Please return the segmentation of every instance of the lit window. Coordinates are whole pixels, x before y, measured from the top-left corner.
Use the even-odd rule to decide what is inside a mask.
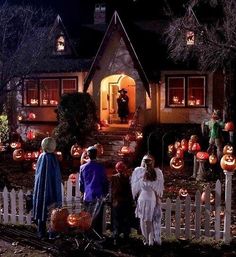
[[[59,100],[59,83],[60,81],[56,79],[50,79],[46,80],[40,80],[40,97],[41,103],[39,103],[43,106],[54,106],[58,104]]]
[[[39,100],[38,89],[37,80],[25,80],[24,83],[24,104],[26,105],[37,106],[39,104]]]
[[[62,82],[62,94],[72,93],[77,92],[77,90],[76,79],[63,79]]]
[[[204,76],[184,76],[180,77],[168,77],[167,80],[167,106],[174,107],[183,107],[185,106],[190,107],[194,107],[205,106],[205,97],[206,81],[206,77]]]
[[[62,35],[58,37],[56,41],[56,51],[59,52],[63,52],[65,49],[65,37]]]

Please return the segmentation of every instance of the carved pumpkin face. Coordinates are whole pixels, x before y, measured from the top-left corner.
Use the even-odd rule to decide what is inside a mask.
[[[69,214],[67,218],[67,223],[72,227],[78,227],[82,230],[88,230],[90,228],[92,220],[90,213],[89,213],[85,211],[81,211],[80,213],[73,214]]]
[[[73,173],[69,175],[69,178],[72,183],[72,185],[75,185],[76,183],[77,178],[77,174],[75,173]]]
[[[188,190],[184,188],[180,188],[179,192],[179,196],[182,198],[183,198],[187,197],[188,193]]]
[[[24,154],[25,156],[24,150],[19,148],[20,149],[15,149],[13,152],[13,160],[18,161],[23,161],[24,159]]]
[[[25,157],[24,157],[26,161],[30,161],[32,158],[32,152],[28,151],[25,152]]]
[[[180,171],[183,169],[184,165],[184,160],[182,158],[176,157],[172,157],[170,161],[170,166],[173,170]]]
[[[127,154],[131,153],[131,150],[129,146],[122,146],[120,150],[120,153],[123,154]]]
[[[234,150],[232,145],[228,144],[224,146],[223,150],[223,154],[231,154],[232,155]]]
[[[15,141],[11,143],[10,142],[10,147],[13,149],[21,148],[21,143],[16,141]]]
[[[233,172],[236,168],[236,161],[235,156],[229,154],[225,154],[221,159],[220,164],[222,169],[227,171],[231,171]]]
[[[71,149],[70,153],[71,151],[71,156],[75,158],[80,158],[81,155],[83,151],[83,150],[77,143],[73,145],[72,145]]]
[[[69,213],[68,209],[64,208],[55,208],[57,209],[53,209],[51,214],[50,225],[53,231],[58,232],[65,232],[68,226],[67,220]]]
[[[197,152],[196,156],[199,161],[205,161],[209,159],[209,154],[206,152]]]
[[[216,155],[212,153],[209,157],[209,163],[212,165],[216,164],[218,160],[217,161],[217,156]]]
[[[234,123],[232,122],[227,122],[225,125],[225,129],[224,127],[225,131],[234,131]]]
[[[55,151],[55,154],[58,160],[61,161],[63,160],[63,156],[61,151]]]

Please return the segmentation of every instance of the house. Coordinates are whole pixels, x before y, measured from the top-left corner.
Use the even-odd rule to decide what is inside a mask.
[[[22,105],[18,108],[19,132],[27,135],[28,130],[40,133],[50,133],[57,122],[55,110],[62,94],[73,92],[90,92],[98,108],[98,117],[111,125],[119,122],[117,111],[117,99],[119,89],[124,88],[128,93],[129,98],[130,120],[138,112],[139,123],[143,126],[151,123],[170,124],[176,123],[181,124],[200,124],[204,119],[208,119],[212,108],[223,109],[223,75],[219,72],[212,73],[208,72],[203,73],[197,70],[194,64],[175,64],[168,59],[162,36],[163,28],[167,25],[165,20],[158,20],[130,23],[123,22],[119,14],[115,11],[108,24],[103,23],[105,9],[104,5],[97,5],[95,11],[96,23],[87,27],[90,33],[84,34],[84,38],[79,39],[85,43],[84,49],[90,54],[89,58],[80,53],[82,57],[78,57],[76,50],[70,42],[70,38],[60,17],[56,19],[53,30],[55,37],[54,49],[50,58],[31,76],[25,79],[22,97]],[[93,46],[97,47],[95,54]],[[188,36],[189,41],[193,39]]]

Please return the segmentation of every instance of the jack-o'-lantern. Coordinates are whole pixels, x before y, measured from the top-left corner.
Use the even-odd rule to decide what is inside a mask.
[[[176,157],[172,157],[170,161],[170,166],[173,170],[180,171],[183,169],[184,165],[184,160],[181,158],[174,156]]]
[[[212,165],[216,164],[218,160],[216,155],[213,153],[209,156],[209,163]]]
[[[201,195],[201,201],[203,205],[206,201],[206,192],[204,191]],[[214,194],[210,193],[210,203],[213,204],[215,200],[213,195]]]
[[[103,155],[104,151],[102,144],[98,143],[94,145],[96,147],[97,151],[97,155],[99,156]]]
[[[180,198],[186,198],[188,194],[188,190],[184,188],[180,188],[179,193]]]
[[[31,154],[31,158],[32,160],[36,160],[39,156],[40,152],[38,151],[33,151]]]
[[[132,150],[131,149],[129,146],[123,145],[125,146],[122,146],[119,152],[122,156],[123,155],[130,154]]]
[[[184,152],[188,150],[188,140],[186,139],[182,139],[181,142],[181,148],[182,148]]]
[[[168,155],[171,157],[175,155],[176,150],[174,146],[174,144],[170,144],[169,146],[168,144]]]
[[[224,131],[234,131],[235,127],[234,128],[234,124],[231,120],[231,122],[227,122],[225,125],[224,129],[226,130]]]
[[[15,141],[10,143],[10,147],[13,149],[21,148],[21,143],[19,141]]]
[[[69,178],[72,183],[72,185],[75,185],[76,183],[77,178],[77,174],[75,173],[73,173],[69,175]]]
[[[197,152],[196,156],[197,160],[201,161],[205,161],[209,159],[209,154],[206,152],[199,152],[201,151]]]
[[[32,163],[31,167],[34,172],[36,169],[36,165],[37,163],[36,162],[32,162]]]
[[[67,222],[70,227],[77,227],[78,225],[79,219],[79,215],[76,213],[72,213],[68,215],[67,218]]]
[[[184,157],[184,153],[183,149],[179,147],[179,148],[176,149],[176,156],[180,158],[183,158]]]
[[[52,210],[50,222],[50,226],[52,230],[52,231],[59,232],[65,232],[67,230],[68,226],[67,220],[69,213],[68,209],[64,208],[57,208]]]
[[[24,159],[25,154],[23,149],[19,148],[20,149],[15,149],[13,152],[13,160],[18,161],[23,161]]]
[[[223,149],[223,154],[231,154],[232,155],[234,151],[233,146],[229,144],[226,144]]]
[[[61,161],[63,160],[63,156],[61,151],[55,151],[55,154],[58,160]]]
[[[229,154],[225,154],[221,159],[220,164],[222,169],[227,171],[231,171],[233,172],[236,168],[236,161],[235,156]]]
[[[43,151],[49,153],[53,153],[55,151],[56,147],[56,142],[54,138],[50,137],[47,137],[43,139],[41,145]]]
[[[80,158],[81,154],[82,154],[83,150],[76,142],[73,146],[72,144],[71,151],[70,152],[72,157],[76,158]]]
[[[32,152],[28,151],[25,152],[25,157],[24,158],[26,161],[30,161],[32,157]]]
[[[196,135],[191,135],[190,140],[194,142],[194,143],[198,141],[198,136]]]

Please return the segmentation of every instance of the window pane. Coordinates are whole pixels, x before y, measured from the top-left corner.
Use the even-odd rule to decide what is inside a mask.
[[[25,80],[24,83],[25,90],[24,91],[24,105],[31,105],[33,106],[38,105],[39,101],[38,91],[37,80]]]
[[[168,105],[183,106],[185,105],[184,94],[184,78],[182,77],[171,77],[173,78],[168,78]]]
[[[71,93],[77,92],[76,81],[76,79],[63,79],[62,82],[62,94]]]
[[[45,106],[46,105],[54,105],[54,106],[58,104],[59,98],[59,80],[41,80],[40,83],[40,93],[41,99],[40,97],[41,105]]]
[[[188,78],[188,106],[201,106],[205,105],[205,77],[192,77]]]

